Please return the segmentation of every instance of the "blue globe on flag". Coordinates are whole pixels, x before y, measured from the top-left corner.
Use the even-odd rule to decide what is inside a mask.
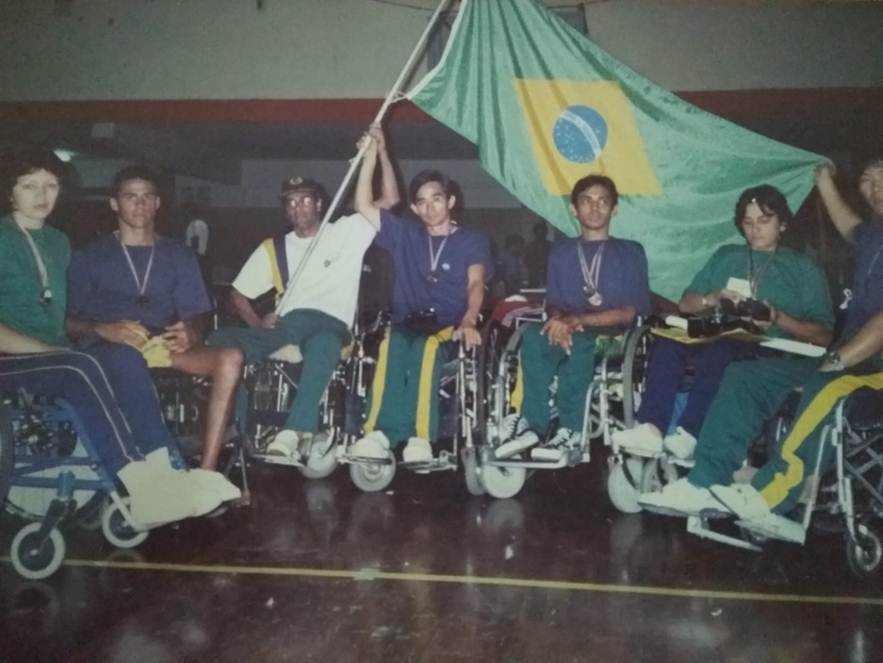
[[[603,117],[597,111],[587,106],[575,105],[567,108],[560,114],[553,127],[553,141],[556,148],[563,157],[572,162],[579,163],[590,163],[599,157],[607,144],[608,134],[608,126]]]

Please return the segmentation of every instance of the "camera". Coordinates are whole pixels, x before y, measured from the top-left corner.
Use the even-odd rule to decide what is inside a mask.
[[[740,317],[746,317],[753,320],[764,321],[769,321],[771,318],[771,309],[765,304],[755,299],[746,299],[737,303],[725,298],[720,300],[720,306],[722,314]]]
[[[423,335],[432,335],[441,330],[444,326],[439,323],[435,309],[431,308],[413,312],[407,315],[401,325],[411,332]]]

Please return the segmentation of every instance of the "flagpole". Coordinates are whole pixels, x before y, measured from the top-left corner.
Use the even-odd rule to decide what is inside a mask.
[[[351,161],[347,171],[324,215],[317,232],[288,282],[286,288],[275,309],[277,316],[290,299],[293,288],[319,241],[330,219],[336,210],[345,192],[348,188],[354,174],[362,159],[367,148],[367,144],[363,144]],[[374,118],[373,123],[380,123],[385,116],[390,106],[398,100],[400,91],[404,83],[412,72],[418,57],[422,52],[430,34],[445,7],[450,4],[451,0],[441,0],[430,19],[428,23],[407,60],[394,84]]]

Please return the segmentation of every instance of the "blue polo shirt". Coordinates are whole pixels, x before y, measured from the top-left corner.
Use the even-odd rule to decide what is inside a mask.
[[[883,218],[873,217],[857,227],[854,232],[855,254],[855,269],[853,283],[853,298],[848,307],[846,320],[842,338],[846,340],[853,336],[869,318],[883,310]]]
[[[467,294],[468,270],[471,265],[484,265],[486,280],[493,276],[489,242],[483,235],[471,229],[459,227],[448,236],[439,256],[434,282],[430,279],[431,271],[430,241],[433,253],[438,252],[445,237],[430,236],[422,223],[404,219],[386,210],[381,210],[381,227],[376,239],[376,243],[392,255],[394,278],[392,305],[392,322],[400,323],[410,314],[434,308],[438,322],[446,326],[460,323],[468,307]]]
[[[73,317],[99,322],[112,322],[126,319],[137,321],[153,331],[158,331],[170,324],[202,314],[212,310],[195,254],[180,242],[162,237],[156,239],[153,264],[145,292],[146,302],[139,303],[138,288],[120,243],[114,234],[94,242],[73,254],[68,274],[68,314]],[[128,246],[127,249],[139,278],[143,281],[151,251],[150,246]]]
[[[547,306],[554,307],[571,314],[596,312],[628,306],[634,307],[638,315],[649,316],[651,308],[647,260],[643,246],[638,242],[610,237],[606,240],[588,241],[581,238],[564,239],[556,243],[550,253],[547,272]],[[581,246],[588,266],[604,244],[599,273],[598,290],[602,298],[601,305],[595,306],[588,301],[578,250]]]

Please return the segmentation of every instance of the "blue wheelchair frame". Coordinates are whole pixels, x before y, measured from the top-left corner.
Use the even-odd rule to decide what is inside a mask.
[[[41,401],[20,393],[12,398],[5,398],[1,404],[9,424],[1,434],[10,436],[9,445],[12,449],[12,465],[8,489],[3,495],[8,511],[32,521],[22,527],[12,541],[10,557],[17,572],[27,578],[36,579],[48,577],[59,568],[64,558],[65,542],[59,528],[77,512],[79,506],[75,493],[82,490],[89,493],[88,505],[96,496],[107,495],[110,501],[100,500],[101,526],[106,538],[117,547],[126,548],[141,544],[148,532],[135,529],[128,507],[118,493],[114,479],[101,462],[80,418],[71,405],[62,399]],[[8,499],[16,488],[44,490],[52,496],[45,510],[40,513],[23,508]],[[78,476],[77,468],[88,468],[91,477]],[[79,444],[86,455],[73,455]],[[38,476],[56,470],[55,476]]]

